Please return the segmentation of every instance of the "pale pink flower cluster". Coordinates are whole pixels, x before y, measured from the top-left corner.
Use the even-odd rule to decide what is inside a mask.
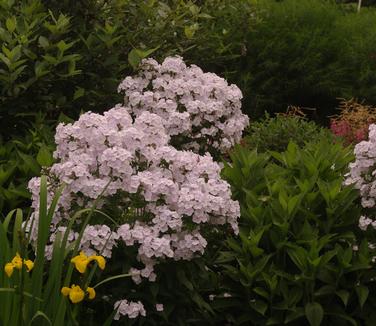
[[[368,227],[369,226],[371,225],[375,230],[376,228],[376,221],[373,220],[368,217],[364,216],[361,216],[359,220],[359,228],[364,231],[366,231]]]
[[[354,163],[350,163],[350,172],[346,175],[345,184],[349,185],[352,184],[360,191],[361,203],[364,208],[374,208],[376,205],[376,124],[371,124],[369,127],[369,141],[362,141],[356,145],[354,151],[356,159]],[[359,221],[359,226],[362,230],[366,230],[369,225],[376,226],[376,221],[374,221],[368,217],[362,216]]]
[[[102,225],[88,225],[85,229],[80,243],[80,247],[88,256],[92,255],[99,254],[107,258],[111,258],[112,252],[113,247],[116,247],[119,237],[117,233],[112,231],[109,226],[104,224]]]
[[[48,171],[48,203],[50,203],[57,188],[64,185],[51,225],[50,242],[46,250],[46,257],[51,258],[54,241],[58,233],[66,231],[66,227],[76,210],[92,206],[95,200],[99,209],[115,208],[120,214],[103,221],[103,224],[86,225],[79,247],[88,255],[99,254],[111,259],[113,249],[120,243],[137,248],[137,260],[145,267],[129,269],[135,283],[140,283],[143,277],[155,282],[157,276],[154,271],[154,266],[163,259],[188,260],[204,253],[207,242],[201,233],[203,226],[230,224],[234,232],[238,232],[237,220],[240,214],[239,204],[231,199],[230,185],[220,178],[221,167],[207,152],[215,154],[223,153],[240,140],[242,131],[248,124],[248,117],[240,112],[242,92],[234,85],[228,85],[225,80],[211,73],[204,73],[196,66],[187,67],[180,57],[169,57],[160,65],[152,59],[144,60],[139,74],[135,77],[127,77],[118,88],[125,96],[125,104],[116,106],[102,115],[89,112],[82,115],[79,120],[71,124],[60,124],[57,128],[55,138],[57,146],[54,156],[58,161]],[[29,183],[34,213],[26,227],[32,241],[37,242],[40,178],[32,178]],[[121,300],[114,305],[117,310],[116,319],[126,314],[130,319],[146,313],[142,304]],[[82,221],[78,218],[68,236],[68,245],[78,240],[78,232]],[[164,305],[158,304],[156,310],[161,311]]]
[[[240,214],[239,204],[231,199],[230,185],[220,177],[221,168],[209,154],[201,155],[188,151],[177,150],[169,144],[170,137],[165,130],[162,118],[156,114],[145,111],[133,119],[128,109],[119,105],[101,115],[89,112],[82,115],[77,122],[70,124],[61,124],[57,127],[55,139],[57,146],[54,155],[58,162],[51,167],[48,174],[48,204],[52,201],[53,194],[60,185],[65,184],[51,224],[51,242],[47,249],[46,256],[51,256],[52,245],[57,233],[65,230],[74,212],[78,209],[90,207],[96,199],[100,197],[99,206],[104,210],[115,205],[121,216],[111,216],[119,225],[115,225],[108,219],[103,219],[103,224],[89,225],[85,228],[80,244],[80,249],[90,255],[95,253],[110,258],[114,248],[121,242],[128,246],[135,246],[138,250],[137,260],[145,266],[141,269],[133,268],[130,271],[135,282],[140,282],[142,277],[155,282],[154,266],[161,260],[170,259],[176,260],[183,259],[188,260],[203,253],[207,243],[200,230],[207,225],[230,225],[235,233],[239,232],[237,221]],[[29,183],[29,188],[32,194],[33,217],[27,226],[32,241],[36,242],[37,236],[36,229],[38,225],[40,178],[32,178]],[[71,244],[77,240],[81,220],[77,219],[68,239]],[[126,311],[133,306],[123,301],[120,311]],[[140,202],[144,203],[142,208],[133,206],[135,198]],[[127,315],[134,316],[134,312]]]
[[[125,299],[115,302],[114,306],[114,310],[116,310],[116,313],[114,317],[114,320],[119,320],[122,316],[126,316],[131,319],[137,318],[139,316],[146,316],[146,312],[143,305],[140,301],[136,302],[129,302]]]
[[[195,65],[187,66],[181,57],[167,57],[161,65],[153,59],[146,59],[142,61],[138,75],[133,77],[127,76],[118,87],[118,91],[124,94],[124,104],[133,116],[139,116],[146,111],[156,114],[161,117],[168,134],[172,138],[171,142],[176,148],[190,149],[196,152],[203,153],[207,151],[213,154],[218,153],[224,153],[240,140],[244,129],[249,123],[248,117],[241,112],[241,105],[242,93],[236,85],[228,85],[227,81],[213,73],[205,73]]]

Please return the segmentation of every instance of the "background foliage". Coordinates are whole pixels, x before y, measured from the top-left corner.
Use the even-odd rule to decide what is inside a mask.
[[[226,238],[228,249],[221,252],[217,262],[225,278],[224,283],[231,295],[224,309],[235,325],[247,325],[250,321],[254,325],[327,325],[331,323],[338,325],[357,325],[360,321],[372,323],[373,299],[367,300],[374,286],[374,267],[367,239],[356,228],[360,214],[357,190],[342,186],[343,176],[352,157],[351,149],[327,140],[307,144],[301,149],[291,141],[284,153],[272,152],[273,160],[266,154],[262,154],[239,147],[232,155],[232,164],[225,167],[224,174],[233,187],[234,196],[240,201],[242,210],[240,239]]]

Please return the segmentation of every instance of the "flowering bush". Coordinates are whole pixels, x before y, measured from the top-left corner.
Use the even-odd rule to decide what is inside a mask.
[[[348,144],[357,143],[363,140],[367,139],[368,126],[372,123],[376,121],[376,116],[372,107],[368,106],[358,103],[352,99],[347,101],[343,100],[340,104],[340,109],[341,111],[339,115],[332,118],[330,124],[330,128],[335,135],[340,137],[344,139]]]
[[[222,78],[212,73],[205,73],[198,67],[194,65],[187,67],[181,57],[168,57],[160,64],[152,59],[143,60],[140,71],[137,76],[125,78],[118,87],[118,91],[124,94],[124,103],[133,117],[139,116],[146,111],[156,114],[161,117],[167,133],[171,138],[171,144],[179,149],[191,149],[202,154],[208,151],[213,155],[225,152],[241,139],[243,129],[249,124],[249,118],[240,111],[242,94],[237,85],[230,85]]]
[[[201,155],[188,151],[178,150],[169,144],[174,133],[171,121],[147,110],[131,115],[135,108],[118,105],[102,115],[89,112],[82,115],[78,121],[72,124],[61,124],[57,127],[55,139],[57,146],[54,155],[58,162],[48,169],[48,202],[63,183],[65,185],[50,226],[50,244],[46,249],[46,256],[50,258],[58,232],[65,231],[73,213],[78,209],[93,206],[95,201],[98,207],[110,214],[108,221],[113,221],[105,224],[96,216],[98,223],[86,226],[80,239],[77,231],[83,225],[78,219],[73,229],[69,231],[68,242],[73,243],[79,239],[83,257],[99,254],[111,259],[113,250],[119,245],[136,248],[136,257],[125,257],[129,261],[134,261],[136,265],[129,270],[135,283],[140,283],[143,277],[155,282],[157,276],[153,268],[158,262],[170,258],[177,260],[190,260],[197,254],[202,254],[207,244],[202,232],[206,225],[221,225],[230,224],[233,231],[238,232],[237,220],[240,213],[239,203],[231,199],[230,185],[220,177],[220,167],[209,154]],[[28,184],[32,195],[33,216],[28,225],[31,240],[35,243],[37,239],[36,230],[38,226],[40,178],[32,178]],[[135,316],[135,310],[144,315],[143,304],[120,300],[115,303],[116,319],[121,315]],[[219,129],[217,133],[218,148],[225,149],[228,143],[234,142],[240,137],[239,124],[235,131],[222,134],[224,138],[219,137]],[[181,59],[175,58],[164,62],[165,67],[170,66],[172,70],[178,62],[183,65]],[[237,124],[228,113],[227,120],[228,126]],[[210,115],[196,115],[202,122]],[[196,139],[191,129],[186,135]],[[239,98],[238,88],[230,87]],[[216,119],[222,116],[213,114],[211,118]],[[244,123],[248,120],[241,115],[240,119]],[[220,127],[213,120],[213,128]],[[190,147],[193,142],[187,142],[185,147]],[[208,94],[207,102],[213,101]],[[190,68],[199,72],[199,68]],[[209,75],[215,80],[215,75]]]
[[[375,207],[376,203],[376,180],[375,176],[376,174],[375,170],[376,166],[376,124],[371,124],[369,127],[368,141],[362,141],[356,145],[354,151],[356,160],[350,164],[350,170],[345,181],[346,184],[354,184],[356,188],[360,190],[361,204],[365,209],[371,209]],[[366,230],[369,225],[372,225],[376,229],[376,223],[369,217],[362,216],[359,221],[359,226],[362,230]]]

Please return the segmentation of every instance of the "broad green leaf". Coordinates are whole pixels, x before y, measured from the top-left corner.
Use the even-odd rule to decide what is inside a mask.
[[[80,87],[77,87],[74,93],[73,100],[75,100],[79,98],[80,98],[85,95],[85,89]]]
[[[251,308],[252,308],[256,311],[262,315],[264,315],[268,308],[268,305],[263,301],[259,299],[255,299],[257,300],[251,300],[250,303]]]
[[[52,154],[48,149],[46,146],[42,146],[39,150],[37,156],[37,162],[43,167],[48,167],[52,165],[54,160],[53,159]]]
[[[14,17],[11,17],[7,18],[6,22],[6,26],[9,32],[12,33],[13,33],[16,28],[17,20],[16,22],[16,17],[12,16]]]
[[[138,55],[136,49],[132,49],[128,54],[128,61],[130,65],[131,65],[133,69],[137,69],[140,63],[142,58]]]
[[[268,292],[262,287],[255,287],[253,290],[254,292],[263,297],[266,299],[269,299],[269,295],[270,296]]]
[[[128,54],[128,61],[132,68],[136,70],[141,62],[141,60],[147,57],[154,52],[159,48],[159,46],[148,50],[135,49],[137,48],[132,49]]]
[[[324,313],[322,306],[318,303],[314,302],[310,303],[307,303],[305,307],[305,315],[311,326],[320,326],[322,322]]]
[[[192,26],[185,26],[184,28],[184,32],[185,36],[189,39],[192,39],[193,38],[196,31],[193,27],[192,29]]]
[[[153,53],[161,47],[159,46],[156,47],[151,49],[146,50],[136,49],[135,49],[140,58],[144,59],[145,58],[152,54]]]
[[[35,320],[39,318],[40,319],[44,319],[48,324],[52,326],[52,324],[50,320],[46,314],[41,311],[37,311],[33,317],[30,321],[28,325],[31,326]]]
[[[354,326],[358,326],[358,323],[354,319],[347,315],[339,313],[327,313],[327,315],[332,316],[339,318],[343,318],[342,319],[347,321],[348,322],[352,325]]]
[[[291,322],[304,316],[305,314],[304,309],[302,308],[295,308],[294,311],[291,312],[287,314],[285,319],[284,323],[287,324]]]
[[[367,299],[369,294],[369,289],[366,287],[362,285],[360,285],[355,287],[355,291],[356,291],[361,308],[363,308],[363,306]]]
[[[344,290],[338,290],[337,292],[336,290],[336,295],[341,299],[345,306],[347,306],[348,301],[350,294],[348,291]]]
[[[47,38],[43,36],[41,36],[38,38],[38,42],[39,44],[42,48],[46,48],[49,47],[49,42]]]
[[[292,248],[288,248],[287,251],[288,254],[291,259],[298,268],[304,273],[307,268],[307,252],[301,247],[296,247]]]

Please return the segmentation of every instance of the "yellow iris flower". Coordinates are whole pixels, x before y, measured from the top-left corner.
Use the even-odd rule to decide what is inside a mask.
[[[83,301],[83,300],[85,296],[85,292],[78,286],[73,284],[70,288],[68,287],[62,287],[61,292],[64,296],[68,296],[71,302],[75,304],[80,302]],[[90,300],[94,299],[96,294],[94,289],[90,287],[89,286],[86,290],[86,294],[87,293]]]
[[[26,268],[28,272],[32,270],[34,266],[34,262],[30,260],[24,260],[24,262],[23,262],[26,267]]]
[[[93,300],[95,298],[96,294],[95,290],[93,289],[95,288],[90,287],[89,286],[86,290],[88,294],[88,298],[91,300]]]
[[[19,254],[20,253],[16,253],[16,255],[12,260],[11,262],[6,264],[4,268],[4,270],[8,277],[12,277],[11,276],[13,273],[14,269],[16,269],[21,270],[23,265],[27,266],[26,267],[26,270],[29,272],[33,269],[34,265],[34,263],[30,260],[22,260],[22,259]]]
[[[85,273],[86,270],[88,265],[91,261],[96,261],[98,265],[99,268],[103,270],[105,268],[106,262],[104,258],[105,257],[94,255],[90,256],[86,256],[86,254],[85,253],[81,251],[80,254],[72,258],[71,261],[75,266],[76,269],[81,273]]]

